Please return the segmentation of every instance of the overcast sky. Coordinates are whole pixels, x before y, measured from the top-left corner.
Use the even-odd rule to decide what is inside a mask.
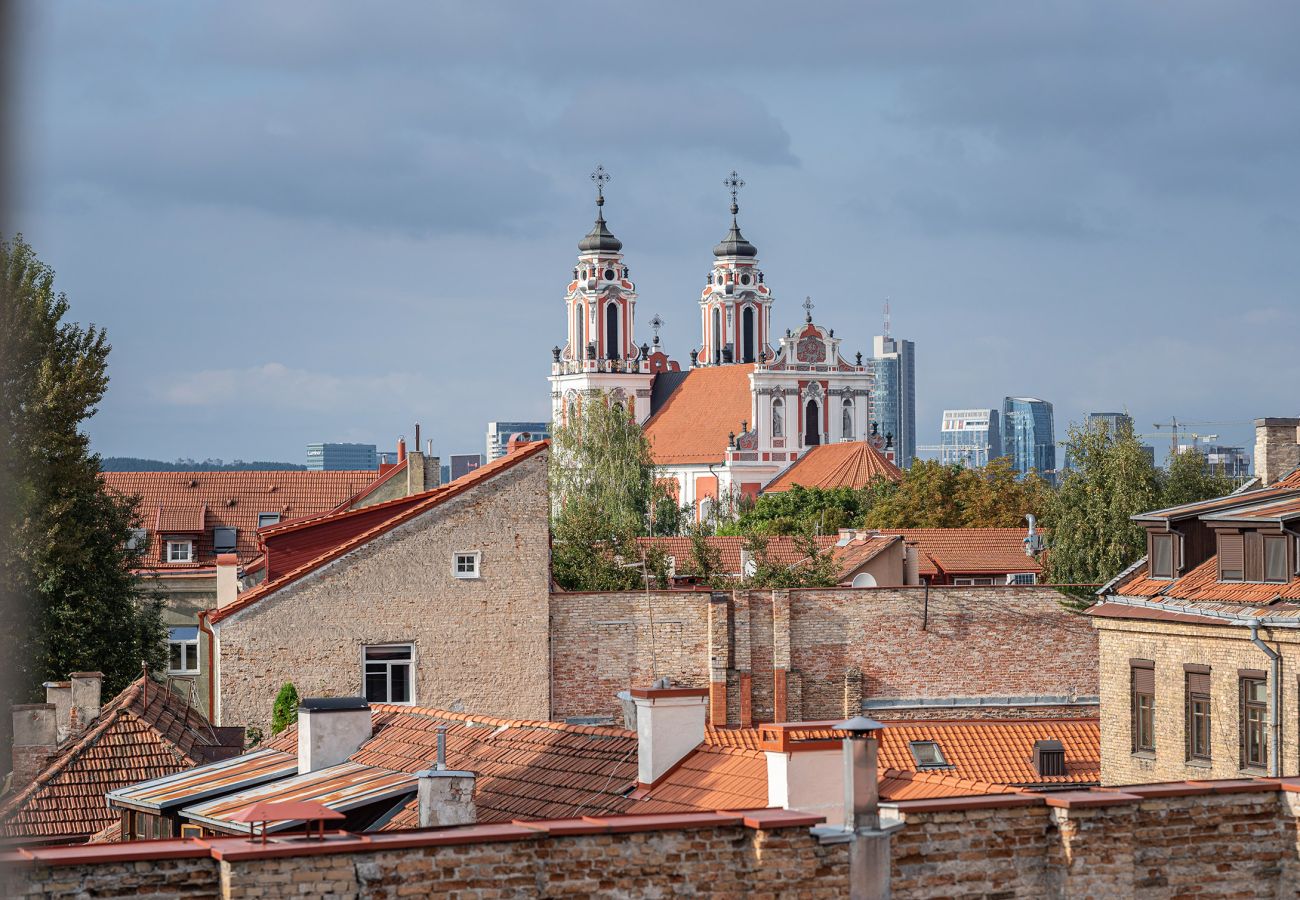
[[[669,352],[682,361],[699,342],[698,293],[728,222],[723,176],[734,167],[745,178],[740,218],[775,294],[774,325],[796,325],[805,294],[850,351],[868,351],[889,297],[895,335],[916,341],[919,442],[935,443],[942,408],[999,405],[1004,394],[1037,395],[1055,403],[1058,433],[1090,410],[1131,410],[1142,431],[1174,414],[1234,443],[1251,443],[1254,416],[1298,414],[1300,295],[1300,4],[1177,2],[766,3],[288,3],[31,3],[24,27],[18,226],[56,272],[77,319],[107,326],[112,344],[110,395],[89,427],[102,454],[301,460],[311,440],[366,441],[389,447],[418,420],[439,453],[481,450],[487,420],[547,418],[550,347],[564,339],[563,291],[593,212],[589,173],[598,162],[612,173],[606,213],[639,289],[638,341],[659,312]]]

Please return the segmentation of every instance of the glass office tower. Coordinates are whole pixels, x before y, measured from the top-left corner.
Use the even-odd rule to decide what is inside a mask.
[[[940,462],[946,465],[956,464],[971,468],[983,467],[992,459],[999,458],[1003,454],[998,410],[989,408],[945,410],[942,416],[940,450]]]
[[[1056,452],[1052,403],[1040,399],[1027,397],[1005,397],[1002,418],[1002,434],[1005,454],[1011,458],[1012,467],[1023,475],[1032,470],[1050,480],[1055,479],[1056,465]]]
[[[873,385],[871,390],[872,420],[877,423],[880,435],[892,435],[898,464],[903,468],[908,468],[916,454],[915,371],[914,342],[883,335],[874,336],[872,365]]]

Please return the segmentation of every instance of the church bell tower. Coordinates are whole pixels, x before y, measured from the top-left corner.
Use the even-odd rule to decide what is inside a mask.
[[[702,335],[699,365],[760,362],[762,357],[772,355],[768,343],[771,308],[773,297],[757,264],[757,249],[741,234],[738,224],[738,191],[746,183],[733,170],[723,183],[730,189],[732,222],[729,232],[713,251],[715,261],[700,299]]]

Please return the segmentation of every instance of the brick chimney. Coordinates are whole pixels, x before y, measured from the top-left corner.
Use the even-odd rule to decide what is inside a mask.
[[[71,681],[52,682],[43,683],[46,690],[46,703],[55,705],[56,729],[56,740],[61,744],[68,738],[71,724],[72,698]]]
[[[1300,418],[1261,418],[1255,420],[1256,443],[1255,448],[1255,474],[1265,486],[1272,484],[1300,465]]]
[[[372,736],[371,710],[365,699],[360,697],[345,698],[309,698],[302,700],[298,710],[297,728],[298,748],[298,774],[313,772],[344,762]]]
[[[653,785],[704,741],[706,715],[709,693],[707,688],[672,688],[665,677],[649,688],[632,688],[629,692],[636,709],[636,729],[638,740],[638,780],[644,788]]]
[[[75,672],[70,674],[70,682],[71,708],[69,720],[69,737],[77,737],[100,715],[103,672]]]
[[[17,790],[29,785],[43,769],[58,748],[57,735],[56,706],[52,703],[13,705],[12,710],[13,735],[11,789]]]
[[[216,556],[216,603],[217,609],[223,608],[234,602],[238,596],[238,555],[234,553],[221,553]]]
[[[473,771],[448,770],[446,762],[446,725],[438,727],[436,763],[432,768],[417,773],[418,785],[419,822],[421,828],[429,828],[473,824],[478,820],[474,795],[476,776]]]

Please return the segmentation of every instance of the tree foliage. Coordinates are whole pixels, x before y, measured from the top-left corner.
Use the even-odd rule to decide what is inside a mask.
[[[108,491],[81,423],[94,414],[108,386],[107,363],[110,346],[102,329],[62,321],[70,309],[66,296],[54,290],[54,273],[19,235],[11,242],[0,241],[0,425],[2,447],[0,487],[4,517],[0,539],[0,574],[6,596],[0,623],[0,651],[10,668],[8,684],[16,697],[37,696],[43,681],[65,678],[70,671],[104,671],[104,689],[111,697],[139,675],[142,662],[159,671],[166,665],[166,647],[161,620],[161,600],[131,572],[139,551],[126,548],[131,529],[138,525],[135,500]]]
[[[296,723],[300,698],[295,685],[291,682],[286,682],[281,688],[274,702],[271,727],[273,735],[278,735],[291,725]]]
[[[752,573],[742,573],[742,585],[751,588],[829,587],[837,584],[838,568],[835,563],[831,548],[824,549],[819,546],[812,531],[804,530],[790,535],[801,557],[795,564],[773,559],[769,552],[769,539],[767,535],[755,532],[747,537],[746,550],[752,555],[754,562]]]
[[[1004,457],[990,461],[986,467],[974,468],[917,460],[898,483],[875,482],[861,525],[872,528],[890,528],[1021,527],[1027,513],[1044,520],[1050,514],[1052,487],[1034,472],[1021,477],[1012,468],[1008,459]]]
[[[799,534],[806,532],[833,534],[843,527],[850,527],[860,521],[868,506],[870,498],[868,492],[846,487],[830,489],[810,488],[796,485],[785,491],[762,495],[735,519],[719,528],[719,533],[737,535],[757,534],[770,536]]]
[[[583,395],[580,409],[563,425],[553,428],[550,476],[552,519],[552,576],[564,589],[592,591],[631,590],[645,584],[640,564],[645,556],[635,540],[647,533],[651,508],[665,509],[666,492],[657,484],[648,441],[628,409],[618,400],[597,391]],[[665,564],[644,558],[652,577]]]

